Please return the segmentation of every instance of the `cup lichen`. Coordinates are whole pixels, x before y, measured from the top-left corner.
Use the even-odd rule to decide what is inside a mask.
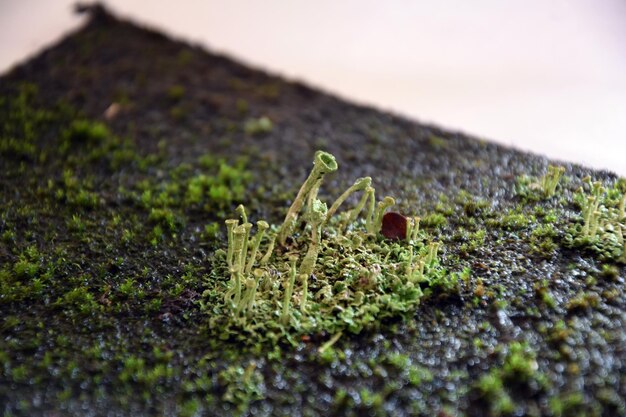
[[[250,236],[251,226],[244,205],[236,207],[242,223],[236,220],[226,221],[229,247],[225,254],[225,264],[230,277],[223,300],[224,306],[211,310],[213,325],[222,329],[222,333],[246,340],[254,333],[257,339],[271,339],[282,335],[289,340],[291,333],[306,333],[323,331],[339,334],[344,330],[357,333],[387,317],[409,317],[430,288],[450,287],[439,283],[452,281],[438,262],[439,243],[432,243],[425,232],[419,233],[419,218],[411,217],[412,232],[402,241],[388,241],[379,233],[385,211],[396,202],[391,196],[377,203],[371,177],[359,178],[335,201],[330,210],[317,196],[325,175],[338,169],[334,156],[318,151],[315,156],[313,168],[287,212],[284,223],[277,230],[262,220],[257,221],[257,235]],[[337,213],[351,194],[361,191],[363,195],[353,209]],[[359,222],[358,217],[367,204],[365,218]],[[293,233],[300,219],[300,233]],[[264,253],[257,262],[258,252]],[[216,265],[217,271],[225,267]],[[217,294],[210,290],[205,294]]]

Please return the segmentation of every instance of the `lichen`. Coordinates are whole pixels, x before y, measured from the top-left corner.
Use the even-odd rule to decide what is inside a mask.
[[[394,202],[388,196],[363,218],[351,222],[353,210],[335,213],[348,194],[359,190],[370,198],[374,208],[375,196],[370,190],[371,178],[359,180],[337,199],[330,212],[316,196],[326,174],[337,169],[335,158],[323,152],[317,152],[313,170],[301,188],[286,216],[283,226],[268,228],[266,222],[260,220],[257,235],[252,240],[251,251],[247,247],[250,224],[242,207],[238,209],[243,225],[234,219],[226,220],[229,238],[228,250],[217,253],[212,269],[216,274],[229,271],[230,281],[215,279],[205,292],[205,311],[210,315],[211,327],[219,336],[247,343],[255,343],[265,340],[274,342],[283,338],[295,342],[295,335],[325,332],[334,333],[345,331],[355,333],[379,325],[383,320],[411,317],[423,297],[433,291],[455,292],[457,278],[440,266],[437,253],[441,245],[416,227],[408,241],[387,241],[378,233],[385,209]],[[220,290],[227,294],[223,299],[215,297]]]

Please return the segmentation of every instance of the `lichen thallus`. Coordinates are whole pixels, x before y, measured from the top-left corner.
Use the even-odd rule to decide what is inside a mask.
[[[314,306],[320,300],[326,299],[342,285],[325,285],[314,294],[309,293],[309,282],[316,273],[320,251],[329,248],[338,241],[345,241],[349,246],[372,238],[372,247],[379,251],[370,269],[374,271],[380,271],[380,264],[390,257],[393,249],[380,246],[374,238],[378,236],[386,210],[395,204],[395,200],[388,196],[377,203],[371,177],[358,178],[329,208],[318,197],[318,192],[326,175],[337,170],[338,166],[334,156],[327,152],[319,151],[315,154],[312,170],[300,188],[280,227],[272,227],[263,220],[258,221],[255,235],[251,236],[252,225],[248,220],[245,208],[241,204],[236,210],[240,219],[229,219],[225,221],[227,229],[228,245],[226,260],[230,277],[224,297],[224,302],[236,317],[250,318],[260,295],[274,303],[277,321],[284,326],[291,324],[295,311],[292,307],[295,299],[299,308],[298,317],[307,315],[309,305]],[[402,267],[394,266],[395,270],[403,270],[404,280],[418,299],[422,292],[415,284],[424,278],[424,267],[433,264],[436,260],[439,243],[433,243],[423,247],[422,253],[414,256],[413,245],[402,250]],[[405,240],[411,243],[417,240],[419,228],[419,217],[408,218],[408,228]],[[342,213],[337,212],[353,193],[363,193],[355,207]],[[357,233],[348,234],[344,232],[359,220],[363,226]],[[354,302],[361,306],[365,298],[363,291],[355,291]],[[373,279],[374,272],[366,271],[362,280]],[[300,231],[297,242],[293,239],[288,239],[296,230]],[[282,280],[282,295],[278,290],[277,280]],[[334,240],[330,244],[325,236],[331,236]],[[387,302],[385,298],[379,298],[377,302]],[[364,211],[364,215],[360,221],[358,216]],[[297,295],[294,287],[299,286]],[[262,243],[266,249],[262,251]]]

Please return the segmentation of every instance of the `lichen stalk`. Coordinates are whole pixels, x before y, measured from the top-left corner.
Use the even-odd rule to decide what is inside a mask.
[[[241,204],[237,206],[236,211],[240,216],[243,224],[248,223],[247,215],[246,213],[245,206],[242,204]]]
[[[407,260],[406,269],[405,273],[406,273],[408,281],[409,279],[410,281],[414,270],[413,263],[413,259],[414,255],[413,248],[411,245],[409,248],[409,259]]]
[[[336,171],[338,167],[334,156],[325,152],[319,151],[315,153],[314,165],[309,175],[299,190],[292,204],[289,209],[278,233],[278,242],[284,246],[286,239],[292,232],[302,207],[305,201],[315,184],[320,180],[328,173]]]
[[[297,273],[296,268],[297,256],[291,256],[290,259],[290,267],[289,276],[285,286],[281,318],[282,325],[286,325],[289,323],[290,311],[290,304],[296,277]]]
[[[307,197],[307,202],[306,213],[309,213],[311,210],[314,202],[317,198],[318,193],[320,188],[323,181],[323,177],[320,177],[315,183],[309,192],[309,193]]]
[[[245,272],[246,262],[248,251],[249,239],[250,231],[252,227],[252,223],[245,223],[242,225],[244,228],[244,235],[243,240],[242,255],[240,259],[239,267],[241,272]]]
[[[365,206],[368,201],[371,200],[371,195],[374,194],[374,190],[371,186],[365,188],[364,192],[361,198],[355,207],[350,213],[349,217],[346,224],[351,224],[356,221],[358,216],[361,212]]]
[[[371,177],[363,177],[356,180],[353,185],[341,194],[329,209],[326,217],[325,222],[328,222],[336,212],[343,202],[352,194],[356,192],[364,190],[371,185],[372,180]]]
[[[266,265],[269,261],[273,253],[274,247],[275,246],[276,236],[273,236],[270,241],[268,248],[265,254],[260,261],[260,265]]]
[[[230,269],[232,266],[234,248],[233,235],[234,228],[238,225],[238,220],[234,219],[229,219],[225,221],[227,229],[228,248],[227,253],[227,264]]]
[[[367,188],[368,203],[368,207],[366,217],[366,229],[369,233],[373,233],[374,228],[376,203],[375,190],[372,186]]]
[[[246,229],[244,225],[239,225],[233,230],[234,240],[234,255],[233,268],[231,268],[232,279],[234,286],[234,304],[238,305],[241,298],[241,286],[242,264],[242,258],[244,258],[243,250],[245,237],[246,233]]]
[[[250,273],[255,262],[256,256],[261,242],[264,236],[265,232],[269,227],[268,223],[262,220],[257,222],[257,233],[255,236],[251,250],[248,263],[245,270],[245,273],[248,274]]]
[[[264,271],[260,269],[255,269],[254,274],[253,272],[254,277],[253,281],[250,286],[247,293],[246,314],[249,316],[255,304],[255,299],[260,280],[264,275]]]
[[[374,220],[371,226],[371,228],[368,232],[375,234],[379,231],[382,225],[382,219],[386,210],[395,204],[395,200],[392,197],[386,196],[383,200],[379,202],[377,208]]]
[[[325,203],[323,203],[319,200],[315,200],[312,205],[311,214],[310,212],[308,221],[311,227],[311,240],[306,254],[300,266],[300,273],[307,277],[312,274],[318,257],[321,237],[321,230],[322,222],[326,219],[327,211],[328,211]]]
[[[420,221],[420,217],[414,216],[412,220],[412,227],[411,240],[415,242],[417,239],[419,231]]]
[[[302,313],[306,313],[306,306],[308,295],[308,278],[310,277],[304,274],[300,274],[300,278],[302,285],[302,292],[300,305],[300,309]]]

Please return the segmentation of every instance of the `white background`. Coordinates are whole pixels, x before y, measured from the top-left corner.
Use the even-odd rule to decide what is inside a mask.
[[[185,1],[144,0],[110,0],[106,3],[118,14],[160,29],[176,37],[194,42],[287,77],[299,79],[354,101],[373,105],[411,117],[566,161],[577,162],[626,175],[626,0],[461,0],[423,1],[393,0],[384,2],[364,0],[207,0]],[[74,0],[0,0],[0,72],[4,73],[81,23],[81,19],[70,13]]]

